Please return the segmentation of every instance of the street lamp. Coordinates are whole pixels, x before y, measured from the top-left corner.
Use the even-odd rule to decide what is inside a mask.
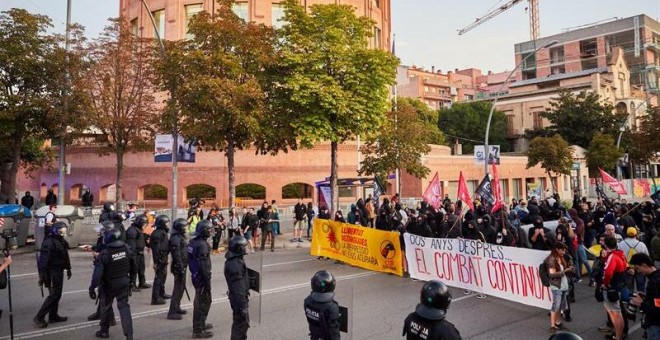
[[[484,151],[485,152],[484,159],[484,174],[487,175],[488,173],[488,167],[490,155],[489,148],[489,134],[490,126],[493,114],[501,92],[508,83],[510,79],[518,68],[529,58],[541,49],[548,48],[558,43],[557,39],[550,42],[542,46],[537,48],[531,53],[521,60],[509,74],[496,93],[495,98],[492,104],[488,118],[484,142],[485,140]]]
[[[638,110],[643,107],[647,107],[649,102],[652,98],[652,96],[648,96],[646,100],[635,109],[635,110],[628,114],[628,115],[619,129],[619,134],[618,136],[616,145],[617,149],[619,149],[622,138],[622,136],[626,129],[628,125],[630,118],[635,115]],[[616,168],[617,172],[617,179],[621,180],[622,174],[621,167],[618,163]]]
[[[175,115],[173,125],[172,162],[172,204],[171,217],[172,221],[176,219],[177,215],[178,191],[178,113],[175,108],[174,111]],[[162,58],[166,61],[166,54],[163,42],[159,31],[152,13],[145,0],[141,0],[141,2],[145,8],[152,24],[156,38],[158,41]],[[171,98],[174,98],[175,89],[173,85],[170,91]]]

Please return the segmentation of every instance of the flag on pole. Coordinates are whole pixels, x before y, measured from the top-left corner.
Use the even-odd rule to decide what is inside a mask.
[[[469,191],[466,184],[465,179],[461,171],[459,175],[458,191],[457,195],[459,200],[460,200],[465,203],[465,205],[469,207],[472,210],[474,210],[474,206],[472,200],[471,200]]]
[[[377,208],[379,205],[379,199],[380,195],[384,192],[383,187],[379,180],[377,176],[374,177],[373,190],[373,194],[374,204]]]
[[[495,202],[494,198],[491,184],[490,179],[487,173],[484,178],[476,189],[476,193],[480,195],[482,204],[486,204],[491,207]]]
[[[431,206],[436,209],[442,205],[443,196],[442,189],[442,185],[439,179],[437,171],[433,178],[430,182],[423,195],[424,200]]]
[[[491,210],[491,214],[502,207],[501,187],[497,170],[495,163],[492,163],[493,179],[492,187],[493,189],[493,195],[495,199],[495,202]]]
[[[620,195],[623,195],[628,194],[627,193],[623,184],[614,178],[606,172],[601,168],[599,168],[599,171],[603,182],[609,185],[613,191]]]

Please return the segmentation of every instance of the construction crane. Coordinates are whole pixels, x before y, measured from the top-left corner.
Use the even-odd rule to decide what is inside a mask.
[[[461,35],[484,23],[521,2],[526,1],[524,0],[511,0],[506,3],[478,18],[471,24],[457,31],[460,36]],[[537,40],[540,35],[540,28],[538,0],[526,0],[530,3],[528,9],[530,24],[530,36],[531,40]]]

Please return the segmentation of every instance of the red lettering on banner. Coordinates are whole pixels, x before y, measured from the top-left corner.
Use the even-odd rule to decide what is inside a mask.
[[[419,273],[431,274],[427,271],[426,267],[424,254],[423,249],[417,248],[415,250],[416,260],[418,268]],[[423,267],[423,271],[421,265],[420,267],[420,262]]]
[[[444,280],[453,281],[454,279],[450,254],[444,253],[436,252],[434,258],[435,256],[435,261],[436,273],[437,277]]]

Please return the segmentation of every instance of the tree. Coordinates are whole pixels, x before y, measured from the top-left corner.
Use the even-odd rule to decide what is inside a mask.
[[[528,169],[540,163],[542,168],[546,170],[547,175],[552,178],[552,173],[559,174],[570,175],[573,163],[572,150],[568,143],[559,135],[556,134],[551,137],[537,137],[531,141],[527,154],[528,160],[526,168]],[[554,184],[551,180],[553,191],[555,191]]]
[[[641,118],[638,130],[634,131],[625,131],[621,144],[623,149],[627,151],[630,161],[639,164],[645,164],[654,157],[656,152],[660,150],[660,140],[656,137],[660,135],[660,107],[653,107],[649,106],[647,110],[647,114]]]
[[[10,201],[14,201],[17,174],[22,165],[28,171],[49,162],[48,154],[43,148],[43,142],[51,137],[49,128],[57,121],[57,101],[61,94],[57,75],[58,65],[57,61],[61,55],[57,36],[45,34],[52,27],[50,19],[46,16],[32,14],[22,9],[11,9],[0,14],[0,84],[2,89],[0,93],[0,149],[3,155],[0,159],[0,177],[2,181],[0,195]]]
[[[284,21],[288,23],[281,29],[280,49],[282,71],[279,79],[281,98],[289,98],[288,104],[291,114],[291,123],[296,129],[300,144],[305,148],[321,141],[330,141],[331,153],[330,185],[332,202],[337,199],[337,145],[358,136],[368,137],[377,132],[387,118],[389,86],[394,84],[398,59],[390,53],[382,50],[369,48],[368,44],[375,22],[369,18],[356,16],[354,7],[346,5],[312,5],[307,12],[296,0],[286,0]],[[332,211],[338,208],[332,203]]]
[[[587,164],[591,177],[597,177],[599,173],[597,168],[612,169],[616,166],[617,162],[623,155],[623,151],[617,147],[612,136],[597,132],[593,137],[589,145],[586,155]]]
[[[444,139],[436,124],[437,118],[437,112],[432,111],[423,103],[416,99],[398,98],[396,110],[387,113],[387,119],[378,133],[370,138],[361,148],[361,152],[367,155],[361,163],[360,174],[375,175],[385,182],[388,175],[399,168],[418,178],[425,178],[431,170],[422,163],[421,157],[429,152],[432,148],[427,144],[443,144]]]
[[[603,102],[598,94],[593,92],[582,91],[578,94],[574,94],[568,90],[560,90],[558,97],[550,102],[551,108],[541,115],[548,119],[551,124],[547,129],[562,136],[570,145],[578,145],[586,149],[593,138],[594,134],[598,132],[611,135],[616,135],[621,124],[625,119],[625,115],[615,114],[612,106],[608,103]]]
[[[270,106],[268,92],[272,82],[268,75],[277,61],[274,49],[275,37],[272,29],[262,24],[246,22],[234,14],[231,8],[233,0],[220,0],[216,13],[202,12],[193,17],[189,25],[189,33],[195,37],[188,41],[180,41],[168,47],[168,60],[159,67],[163,84],[176,84],[175,100],[169,103],[180,109],[181,131],[185,136],[198,139],[205,150],[222,150],[228,159],[229,205],[233,207],[236,196],[235,179],[235,152],[253,146],[261,153],[274,152],[284,149],[295,140],[294,135],[275,131],[285,117],[277,118]]]
[[[114,154],[116,158],[116,202],[121,203],[124,172],[124,156],[129,152],[147,151],[153,146],[153,121],[159,111],[155,98],[154,54],[151,48],[154,42],[144,40],[132,35],[126,21],[114,18],[98,38],[90,46],[89,55],[91,63],[87,76],[88,82],[88,95],[91,105],[89,112],[86,116],[89,125],[103,133],[107,140],[99,149],[100,154]]]
[[[462,149],[464,154],[469,154],[473,152],[475,145],[483,145],[485,132],[488,118],[492,103],[485,101],[480,102],[458,103],[454,104],[449,108],[442,108],[439,112],[438,126],[448,139],[460,141],[463,145]],[[500,151],[507,152],[511,150],[510,145],[506,139],[507,131],[507,122],[505,113],[494,111],[491,123],[489,138],[489,145],[500,145]]]

